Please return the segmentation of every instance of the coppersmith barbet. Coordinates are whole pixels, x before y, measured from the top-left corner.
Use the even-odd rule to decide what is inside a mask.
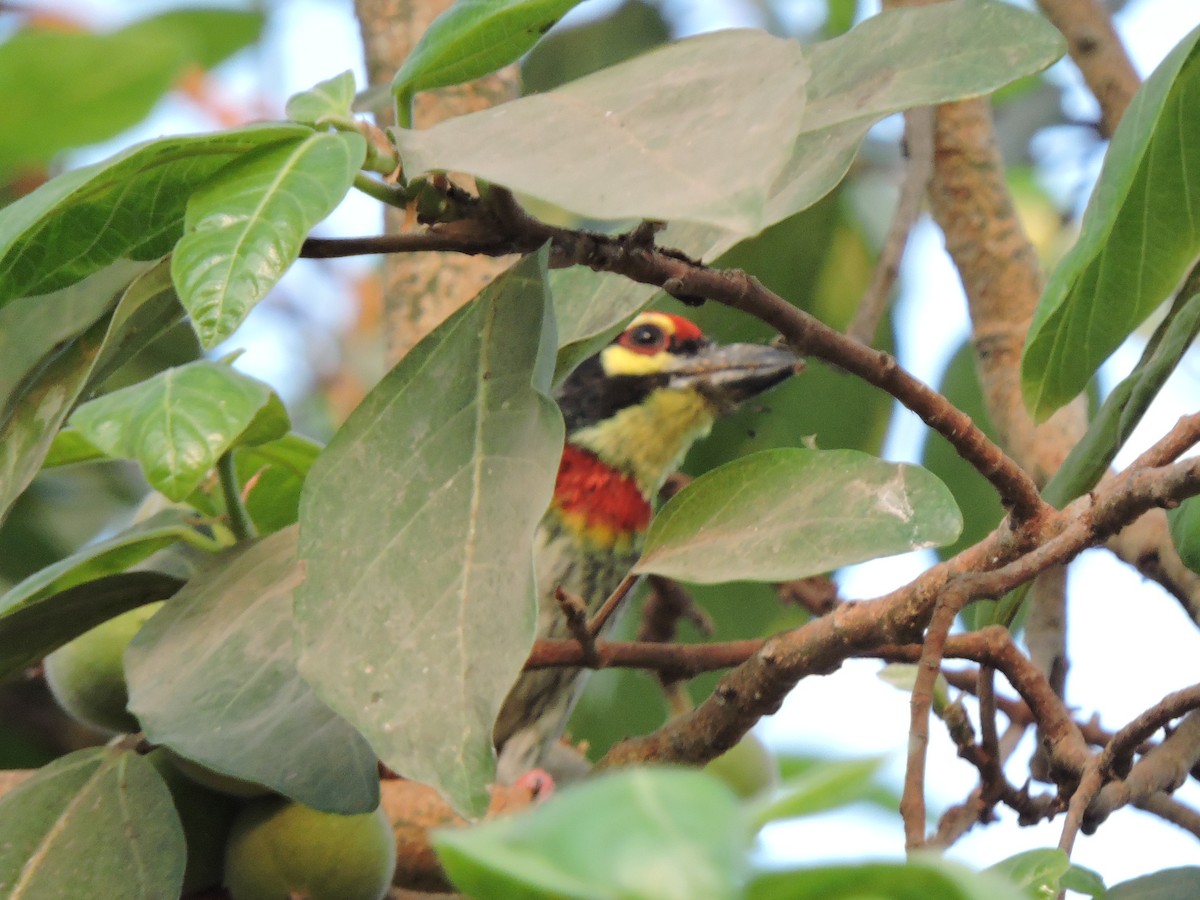
[[[696,440],[706,435],[717,417],[788,378],[798,367],[797,357],[781,347],[747,344],[719,345],[707,339],[695,324],[681,316],[647,311],[636,317],[609,346],[577,367],[555,395],[566,423],[566,440],[551,504],[542,521],[535,544],[539,599],[538,636],[570,637],[569,626],[554,594],[558,587],[583,600],[591,616],[601,606],[637,560],[658,491]],[[561,667],[523,673],[505,700],[492,734],[499,753],[498,780],[507,784],[539,765],[561,736],[583,685],[585,670]]]

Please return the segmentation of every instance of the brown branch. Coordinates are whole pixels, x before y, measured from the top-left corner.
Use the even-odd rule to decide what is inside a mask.
[[[1063,850],[1069,857],[1073,849],[1074,842],[1082,825],[1085,812],[1102,786],[1103,777],[1097,757],[1092,757],[1085,766],[1076,788],[1070,799],[1066,816],[1057,849]]]
[[[980,782],[963,803],[948,808],[939,821],[936,832],[926,845],[931,848],[944,849],[952,845],[977,822],[987,823],[994,820],[993,810],[997,801],[1002,801],[1018,813],[1020,824],[1034,824],[1054,815],[1060,808],[1056,797],[1050,793],[1032,797],[1027,788],[1015,789],[1003,776],[990,774],[993,763],[981,746],[971,747],[959,747],[959,755],[973,764],[980,772]],[[1015,749],[1027,728],[1025,724],[1011,724],[998,743],[999,755],[994,759],[997,772]]]
[[[1167,434],[1158,440],[1131,463],[1128,469],[1143,469],[1158,468],[1173,462],[1200,441],[1200,413],[1182,416]]]
[[[374,236],[342,238],[307,238],[302,245],[300,256],[304,258],[325,259],[367,255],[380,255],[446,251],[464,255],[500,256],[527,251],[522,247],[517,247],[497,234],[473,239],[432,230],[414,233],[397,233]]]
[[[948,637],[944,655],[949,658],[964,658],[987,664],[1002,673],[1022,698],[1034,721],[1039,724],[1041,740],[1062,772],[1073,773],[1081,771],[1090,755],[1079,725],[1075,723],[1069,710],[1042,674],[1027,658],[1013,642],[1011,634],[1001,626],[990,626],[976,632]],[[921,648],[917,645],[882,645],[871,652],[863,654],[893,661],[916,662],[919,658]]]
[[[905,144],[907,148],[908,163],[895,208],[871,281],[846,332],[849,337],[869,345],[873,343],[899,273],[901,261],[912,229],[918,219],[933,168],[933,112],[928,106],[905,112]]]
[[[959,273],[967,298],[975,351],[986,408],[999,433],[1001,445],[1040,485],[1058,469],[1087,428],[1087,412],[1082,397],[1061,409],[1047,422],[1037,426],[1027,411],[1020,386],[1020,364],[1025,338],[1044,284],[1036,250],[1022,228],[1006,177],[987,99],[976,99],[938,106],[935,133],[935,165],[930,187],[931,210],[945,235],[946,247]],[[1065,577],[1041,576],[1030,593],[1026,637],[1052,683],[1063,684],[1066,672]]]
[[[675,677],[687,678],[706,672],[727,669],[745,662],[764,646],[765,639],[744,640],[707,644],[673,644],[654,641],[620,642],[599,640],[595,641],[596,659],[591,668],[636,668],[657,671]],[[524,671],[563,667],[585,667],[589,665],[578,642],[572,639],[539,639],[535,643],[524,666]]]
[[[1101,132],[1107,137],[1111,136],[1140,85],[1140,80],[1114,27],[1108,11],[1100,0],[1038,0],[1039,7],[1067,39],[1069,53],[1101,107]]]
[[[1058,847],[1069,854],[1079,831],[1091,833],[1115,810],[1134,801],[1147,798],[1163,790],[1173,790],[1181,784],[1200,757],[1200,715],[1196,711],[1200,706],[1200,684],[1169,695],[1118,732],[1099,754],[1092,756],[1085,766],[1078,786],[1070,801]],[[1148,751],[1123,779],[1111,780],[1113,773],[1139,744],[1170,721],[1185,713],[1186,717],[1176,731],[1160,744]]]

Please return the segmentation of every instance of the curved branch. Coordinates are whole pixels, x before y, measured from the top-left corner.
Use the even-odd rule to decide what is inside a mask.
[[[1039,7],[1067,39],[1068,51],[1100,105],[1102,117],[1100,129],[1103,136],[1110,137],[1140,85],[1140,80],[1124,47],[1114,28],[1108,11],[1100,0],[1038,0]]]
[[[532,251],[549,241],[552,252],[552,266],[585,265],[595,270],[620,274],[638,282],[661,287],[673,295],[709,299],[746,312],[776,329],[798,353],[826,360],[892,395],[941,435],[992,484],[1017,521],[1033,518],[1047,509],[1033,480],[964,414],[939,394],[902,369],[893,356],[858,343],[795,307],[741,270],[716,270],[689,259],[676,251],[648,246],[640,230],[616,237],[555,227],[536,220],[514,205],[501,223],[493,220],[493,209],[483,214],[468,236],[457,238],[445,229],[416,235],[306,241],[301,254],[328,256],[369,252],[411,252],[433,248],[488,255]]]

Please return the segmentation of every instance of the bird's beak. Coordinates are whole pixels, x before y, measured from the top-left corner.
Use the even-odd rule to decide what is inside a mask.
[[[697,390],[721,410],[725,411],[750,398],[759,394],[780,383],[803,368],[803,362],[788,349],[776,346],[749,344],[714,345],[703,348],[698,353],[676,359],[668,371],[669,379],[668,387]]]

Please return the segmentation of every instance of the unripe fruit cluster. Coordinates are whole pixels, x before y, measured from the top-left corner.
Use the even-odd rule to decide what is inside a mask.
[[[235,900],[380,900],[386,895],[395,865],[395,838],[384,810],[358,815],[340,815],[322,812],[274,795],[262,786],[221,775],[161,747],[147,755],[169,788],[184,831],[188,855],[182,891],[184,896],[223,883]],[[137,732],[139,724],[127,710],[128,696],[123,663],[125,649],[142,626],[162,604],[156,603],[137,608],[96,627],[45,658],[46,679],[58,703],[74,718],[102,731]]]

